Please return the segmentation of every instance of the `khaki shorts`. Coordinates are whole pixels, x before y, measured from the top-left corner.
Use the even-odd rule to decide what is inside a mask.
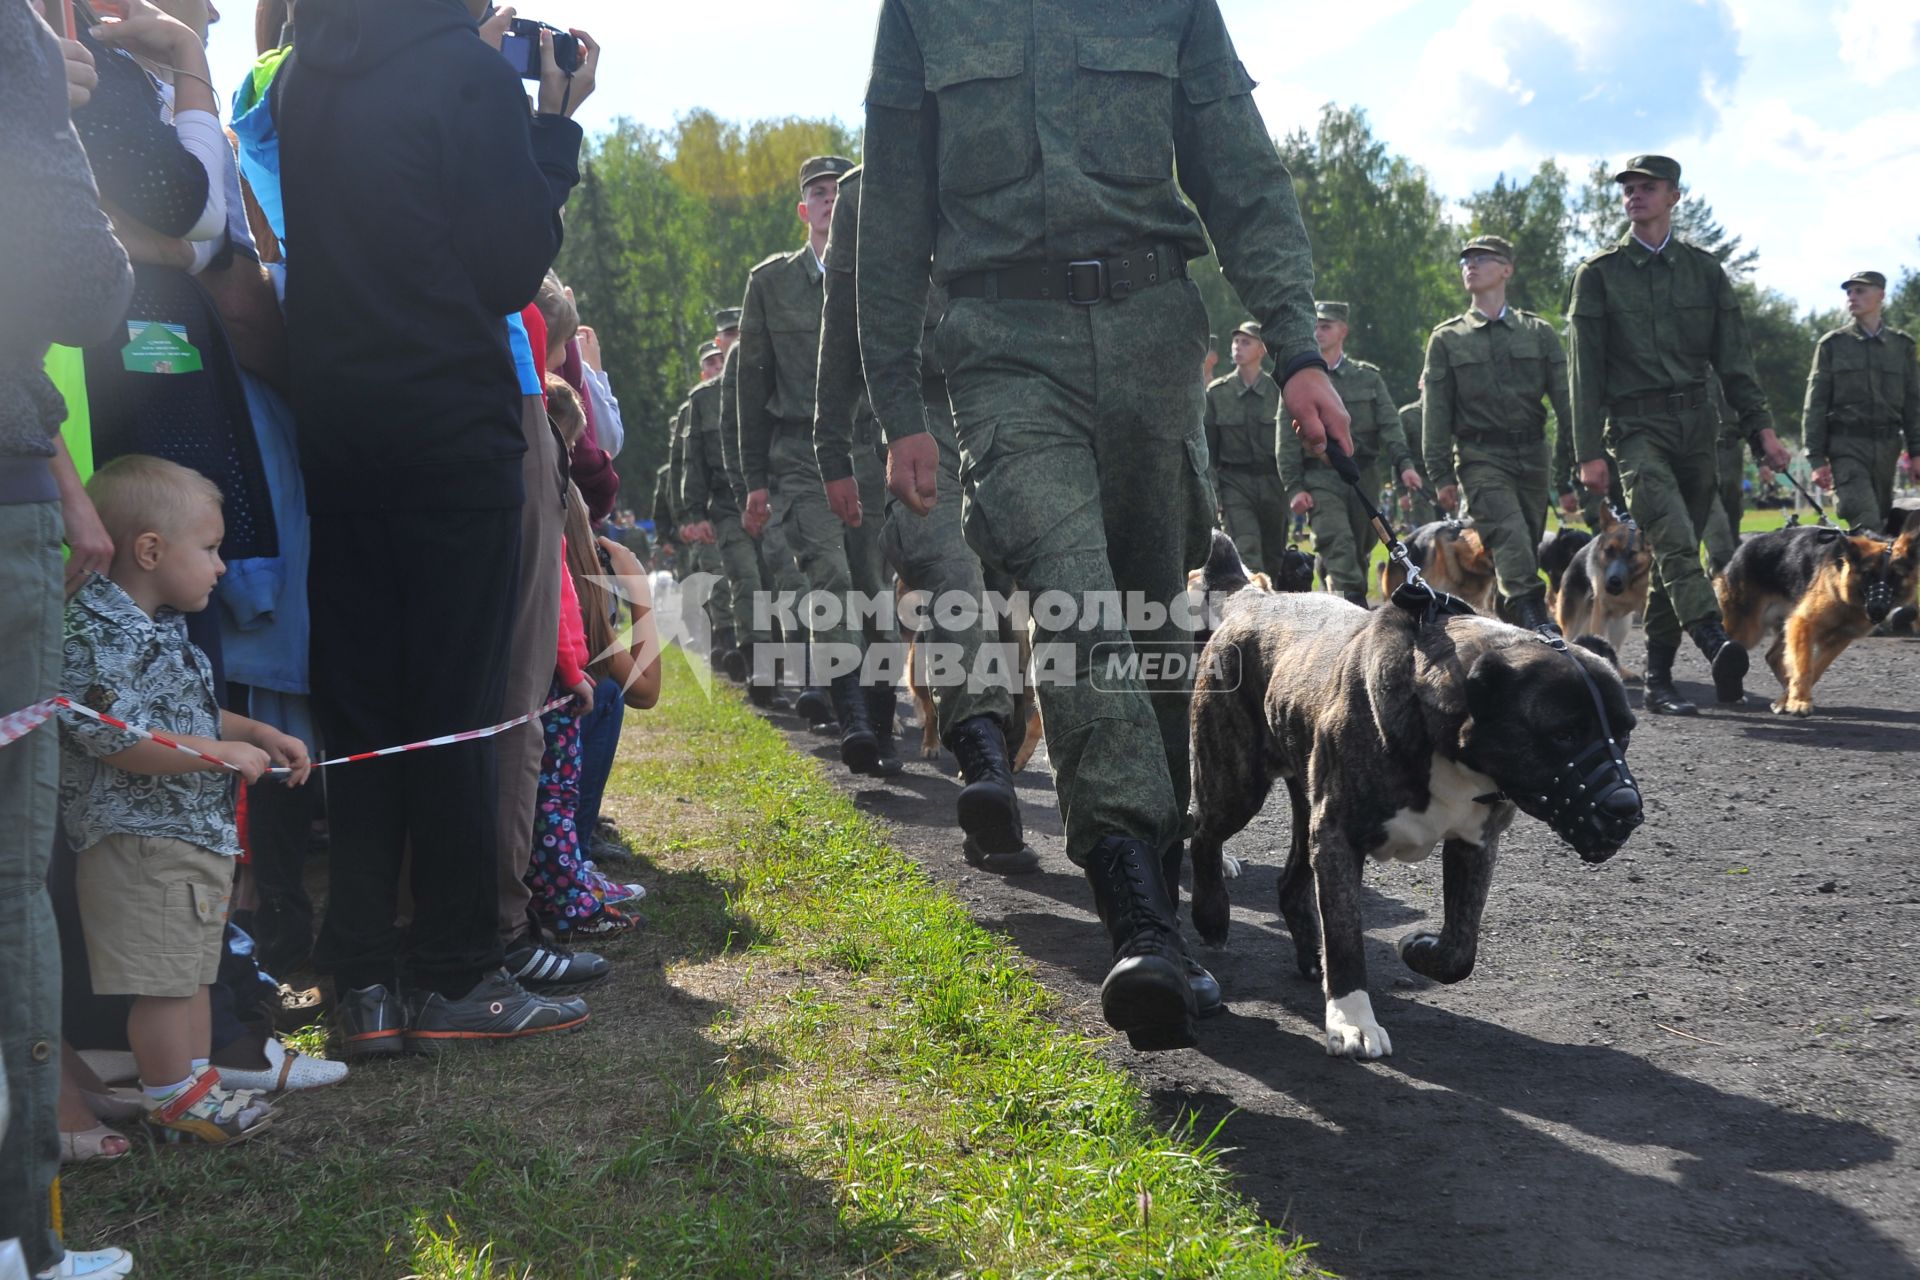
[[[98,995],[185,997],[212,983],[217,976],[234,872],[234,860],[180,839],[116,834],[77,854],[76,891],[94,991]]]

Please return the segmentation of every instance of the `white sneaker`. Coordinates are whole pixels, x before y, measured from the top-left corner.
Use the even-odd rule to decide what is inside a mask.
[[[263,1050],[268,1066],[260,1070],[243,1070],[224,1066],[219,1069],[223,1085],[232,1089],[249,1089],[267,1092],[310,1089],[337,1083],[347,1077],[349,1067],[345,1062],[315,1058],[288,1049],[275,1038],[270,1037],[264,1042]]]
[[[134,1263],[132,1255],[124,1250],[113,1248],[94,1252],[68,1251],[62,1261],[53,1268],[39,1272],[35,1280],[63,1280],[70,1277],[83,1277],[89,1280],[106,1280],[131,1275]]]

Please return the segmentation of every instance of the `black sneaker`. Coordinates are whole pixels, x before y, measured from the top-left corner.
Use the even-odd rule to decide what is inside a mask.
[[[607,959],[590,952],[575,952],[561,946],[544,944],[529,938],[523,938],[505,955],[505,971],[528,992],[547,995],[583,990],[597,985],[610,976],[611,968]]]
[[[489,973],[464,996],[453,1000],[431,991],[409,995],[405,1047],[419,1053],[436,1053],[455,1043],[485,1041],[502,1041],[550,1032],[571,1031],[585,1024],[589,1015],[585,1002],[576,998],[548,998],[530,994],[501,969]]]
[[[335,1018],[345,1057],[349,1059],[397,1054],[401,1051],[406,1011],[398,996],[381,984],[344,991],[338,997]]]

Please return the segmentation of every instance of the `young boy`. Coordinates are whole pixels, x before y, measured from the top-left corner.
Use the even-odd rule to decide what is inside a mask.
[[[134,996],[126,1028],[149,1104],[148,1123],[163,1139],[225,1144],[257,1132],[269,1122],[270,1106],[250,1091],[229,1092],[211,1067],[208,987],[217,975],[237,843],[234,779],[254,782],[272,765],[289,767],[288,784],[303,784],[311,769],[303,743],[268,726],[218,709],[209,660],[186,637],[183,614],[205,609],[225,567],[217,551],[225,530],[218,487],[194,471],[148,455],[124,455],[97,471],[86,488],[115,547],[107,576],[91,575],[66,608],[63,691],[80,703],[124,722],[157,731],[232,766],[226,769],[75,714],[63,719],[61,783],[66,832],[78,855],[77,894],[95,993]]]

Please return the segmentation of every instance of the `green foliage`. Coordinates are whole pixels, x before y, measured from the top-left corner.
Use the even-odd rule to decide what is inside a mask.
[[[1778,434],[1784,439],[1800,438],[1804,392],[1815,339],[1831,325],[1815,327],[1815,317],[1797,315],[1793,302],[1781,293],[1744,280],[1735,284],[1747,325],[1757,373],[1768,398]]]
[[[1628,224],[1621,207],[1618,185],[1614,181],[1615,165],[1604,159],[1595,161],[1587,172],[1585,184],[1573,200],[1576,253],[1583,257],[1611,245],[1626,233]],[[1742,237],[1730,233],[1715,217],[1711,204],[1683,185],[1683,196],[1673,215],[1673,231],[1685,240],[1712,253],[1735,281],[1750,276],[1758,264],[1759,250],[1744,246]]]
[[[1509,182],[1505,174],[1499,175],[1492,187],[1473,194],[1463,204],[1469,216],[1466,235],[1495,234],[1507,238],[1515,247],[1516,269],[1507,289],[1510,304],[1547,316],[1557,324],[1563,312],[1572,277],[1568,251],[1572,219],[1568,204],[1568,177],[1550,158],[1528,180]]]

